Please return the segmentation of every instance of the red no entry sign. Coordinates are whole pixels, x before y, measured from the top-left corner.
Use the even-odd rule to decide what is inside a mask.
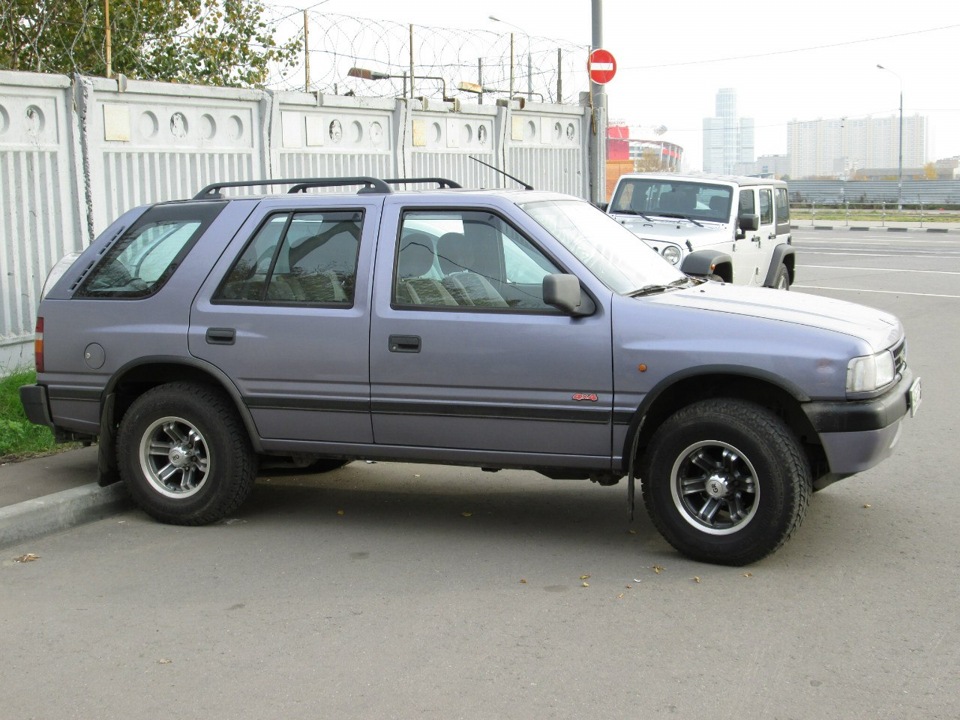
[[[599,84],[606,84],[612,80],[616,72],[616,61],[613,55],[610,51],[603,49],[596,49],[590,52],[588,59],[588,69],[591,82]]]

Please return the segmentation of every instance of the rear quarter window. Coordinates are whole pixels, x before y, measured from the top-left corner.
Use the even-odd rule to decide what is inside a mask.
[[[226,203],[195,203],[155,206],[145,213],[107,249],[101,260],[76,292],[77,297],[100,298],[140,298],[154,294],[166,283],[196,241],[224,207]]]

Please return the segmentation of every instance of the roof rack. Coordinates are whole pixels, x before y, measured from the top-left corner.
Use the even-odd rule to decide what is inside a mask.
[[[359,176],[357,177],[329,178],[311,178],[235,181],[211,184],[205,187],[195,195],[193,199],[218,199],[222,198],[221,190],[226,188],[249,187],[263,187],[275,185],[294,185],[288,192],[299,192],[308,187],[338,187],[358,185],[364,186],[357,192],[362,193],[376,193],[389,194],[393,191],[385,181],[377,178]]]
[[[419,183],[434,183],[441,189],[447,188],[452,189],[458,189],[463,187],[454,181],[448,179],[436,177],[425,177],[423,178],[395,178],[382,180],[382,182],[391,185],[395,185]],[[302,192],[313,187],[322,187],[331,185],[326,179],[319,179],[315,181],[302,181],[290,188],[288,192],[292,194]],[[365,189],[360,192],[373,192],[375,190]]]
[[[402,184],[425,183],[436,183],[439,189],[462,189],[462,186],[456,182],[445,178],[433,177],[425,177],[423,178],[397,178],[383,180],[389,184]]]

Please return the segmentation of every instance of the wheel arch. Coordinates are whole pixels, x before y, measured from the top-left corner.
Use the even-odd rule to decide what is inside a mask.
[[[711,398],[726,398],[746,400],[771,410],[785,421],[798,438],[806,453],[815,477],[825,471],[825,455],[817,434],[801,406],[809,397],[798,388],[774,376],[738,368],[711,368],[676,375],[666,379],[649,392],[631,420],[629,430],[626,435],[622,458],[629,462],[635,449],[637,459],[644,453],[654,432],[671,415],[696,401]]]
[[[733,280],[733,268],[731,255],[723,252],[706,249],[695,251],[686,256],[681,264],[681,271],[687,274],[699,276],[717,275],[730,284]]]
[[[160,356],[138,359],[120,368],[111,378],[103,390],[101,402],[99,480],[101,486],[117,481],[115,454],[117,430],[124,414],[133,402],[145,392],[157,386],[174,381],[184,381],[216,387],[224,391],[229,398],[246,430],[253,450],[258,453],[263,451],[254,421],[236,386],[224,373],[214,366],[200,360]]]
[[[785,266],[788,272],[790,285],[793,285],[795,280],[795,248],[786,243],[781,243],[774,248],[771,259],[764,282],[764,287],[773,287],[776,280],[777,273],[781,264]]]

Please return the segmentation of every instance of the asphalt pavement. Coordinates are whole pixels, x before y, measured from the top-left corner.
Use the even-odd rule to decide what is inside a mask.
[[[119,484],[103,488],[97,484],[97,447],[88,447],[20,461],[0,463],[0,547],[11,546],[33,538],[71,528],[81,524],[106,517],[128,506],[130,502],[123,487]]]

